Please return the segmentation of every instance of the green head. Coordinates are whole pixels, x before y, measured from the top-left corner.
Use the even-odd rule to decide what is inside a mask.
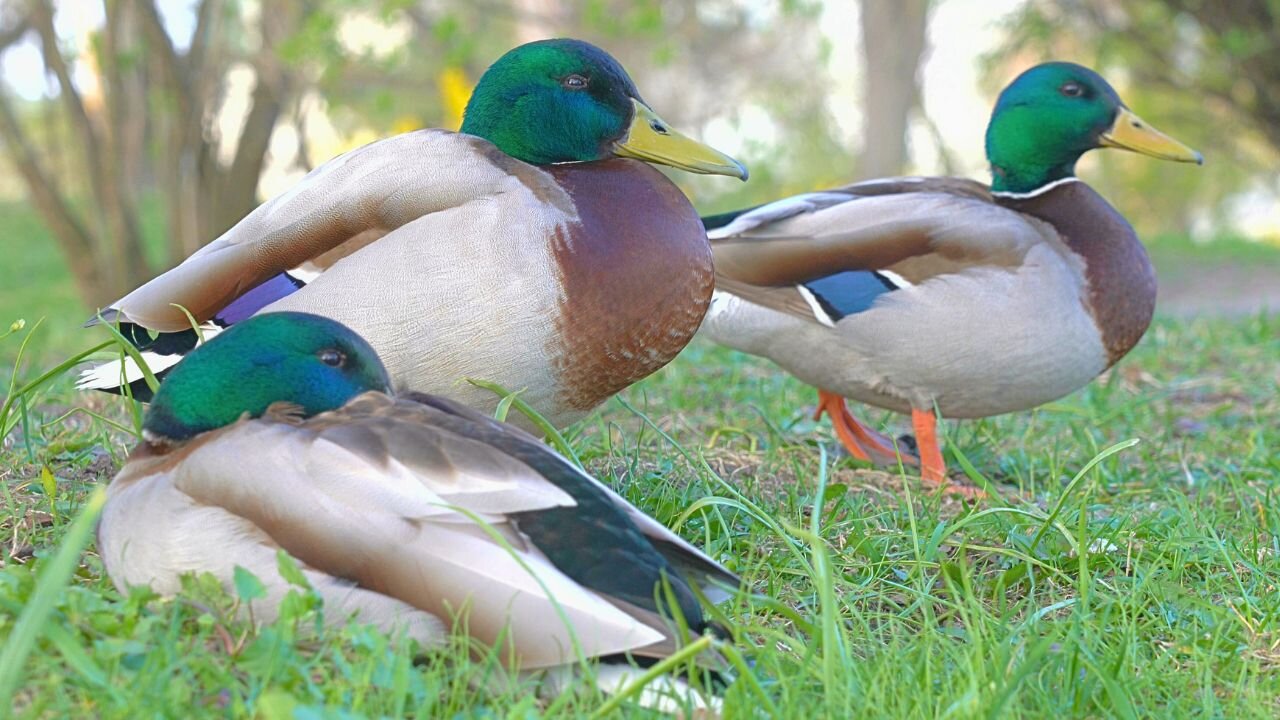
[[[180,441],[236,422],[242,415],[261,416],[272,403],[284,401],[298,405],[306,416],[338,408],[357,395],[367,391],[390,391],[390,379],[375,351],[366,341],[342,324],[319,316],[294,312],[279,312],[255,316],[236,324],[192,352],[169,372],[156,394],[144,420],[144,435],[150,440]]]
[[[1000,95],[987,128],[986,150],[993,174],[992,190],[1021,193],[1032,191],[1048,183],[1074,175],[1076,162],[1083,153],[1099,147],[1117,147],[1168,160],[1202,163],[1201,155],[1146,124],[1126,107],[1114,89],[1098,74],[1083,66],[1064,62],[1052,62],[1036,66],[1020,74]]]
[[[735,160],[676,132],[650,109],[621,65],[605,51],[588,43],[568,38],[532,42],[512,49],[489,67],[477,84],[465,110],[461,131],[487,139],[511,157],[533,164],[595,161],[620,156],[663,164],[698,173],[731,175],[746,180],[746,169]]]

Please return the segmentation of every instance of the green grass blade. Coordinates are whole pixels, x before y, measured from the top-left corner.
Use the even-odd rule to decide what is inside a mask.
[[[15,389],[17,368],[21,361],[15,362],[14,375],[10,385],[10,391],[4,402],[0,407],[0,437],[5,437],[14,424],[7,421],[11,411],[13,404],[17,399],[28,395],[41,387],[46,383],[61,376],[90,355],[111,346],[114,342],[108,341],[76,354],[30,381]]]
[[[138,349],[122,335],[115,324],[103,321],[99,324],[107,330],[113,337],[120,350],[137,364],[145,381],[152,393],[158,391],[159,381],[151,370]],[[98,319],[102,320],[100,314]]]
[[[546,435],[548,441],[554,448],[577,466],[582,468],[582,463],[570,445],[559,431],[539,413],[524,401],[518,397],[519,391],[513,392],[496,383],[484,380],[472,378],[466,378],[467,382],[473,385],[491,391],[504,400],[510,398],[510,405],[521,412],[540,430]]]
[[[1089,472],[1103,460],[1121,451],[1134,446],[1141,441],[1137,438],[1133,438],[1112,445],[1094,456],[1075,476],[1063,491],[1042,525],[1033,538],[1030,547],[1031,551],[1035,549],[1044,535],[1057,519],[1063,510],[1068,500],[1073,496],[1074,492]],[[1077,552],[1084,554],[1088,552],[1086,547],[1076,547]],[[1082,542],[1084,538],[1079,538],[1075,540]]]
[[[675,667],[691,659],[711,646],[713,639],[709,636],[703,636],[652,666],[635,681],[622,691],[612,696],[591,715],[592,720],[604,717],[616,710],[625,702],[640,692],[651,682],[657,678],[667,674]]]
[[[56,605],[57,597],[67,585],[79,564],[80,554],[94,532],[98,516],[106,500],[105,488],[99,487],[93,492],[66,534],[57,552],[41,570],[36,587],[20,614],[0,656],[0,698],[12,698],[22,677],[25,664]],[[0,701],[0,717],[6,717],[11,710],[8,701]]]

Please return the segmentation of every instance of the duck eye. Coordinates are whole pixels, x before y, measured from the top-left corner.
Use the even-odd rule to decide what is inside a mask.
[[[588,86],[588,82],[587,78],[579,74],[571,74],[561,80],[562,86],[570,90],[580,90],[584,89]]]
[[[346,364],[347,358],[345,354],[339,350],[335,349],[325,349],[320,351],[317,355],[320,361],[324,364],[328,366],[337,368],[342,367]]]
[[[1073,98],[1082,96],[1084,93],[1084,88],[1078,83],[1073,81],[1066,83],[1060,87],[1060,93],[1065,96]]]

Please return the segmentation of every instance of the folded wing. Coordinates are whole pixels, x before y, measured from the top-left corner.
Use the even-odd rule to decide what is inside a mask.
[[[861,183],[830,191],[789,198],[745,212],[710,233],[715,257],[718,289],[757,304],[827,325],[845,314],[869,307],[881,285],[886,291],[910,286],[943,274],[962,271],[976,265],[1017,268],[1027,249],[1053,230],[1045,224],[997,205],[982,184],[950,178],[898,178]]]
[[[189,329],[189,319],[175,304],[187,310],[199,321],[209,320],[251,290],[290,271],[293,277],[310,279],[344,257],[419,217],[460,206],[474,200],[499,195],[521,180],[511,166],[516,163],[482,139],[440,130],[421,130],[375,142],[337,157],[314,170],[293,188],[258,207],[243,220],[180,264],[118,300],[103,316],[105,320],[135,323],[157,331],[175,332]]]
[[[176,469],[175,485],[194,498],[249,519],[306,565],[446,619],[465,619],[467,631],[487,644],[511,649],[522,667],[535,668],[571,662],[578,653],[595,656],[672,646],[671,630],[657,620],[654,587],[666,577],[679,597],[689,593],[681,575],[632,522],[613,527],[600,508],[615,501],[586,481],[567,482],[522,445],[532,438],[482,417],[475,419],[430,405],[371,393],[338,410],[298,424],[277,418],[244,422],[225,431],[216,442],[197,449]],[[692,613],[698,625],[702,619],[695,602]]]

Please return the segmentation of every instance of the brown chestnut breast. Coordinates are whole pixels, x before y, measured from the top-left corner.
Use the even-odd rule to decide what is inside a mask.
[[[711,249],[698,215],[682,192],[660,172],[645,163],[624,158],[606,161],[552,166],[546,169],[570,197],[579,218],[552,237],[551,247],[562,287],[555,345],[550,352],[567,405],[587,411],[627,386],[651,374],[673,359],[694,335],[709,304],[714,285]]]
[[[1108,365],[1114,364],[1135,346],[1148,328],[1154,312],[1156,296],[1156,276],[1146,251],[1130,224],[1104,198],[1082,181],[1065,183],[1033,197],[1017,198],[995,195],[996,202],[1005,207],[1044,220],[1055,228],[1065,243],[1085,261],[1089,293],[1086,306],[1098,327],[1108,355]]]

